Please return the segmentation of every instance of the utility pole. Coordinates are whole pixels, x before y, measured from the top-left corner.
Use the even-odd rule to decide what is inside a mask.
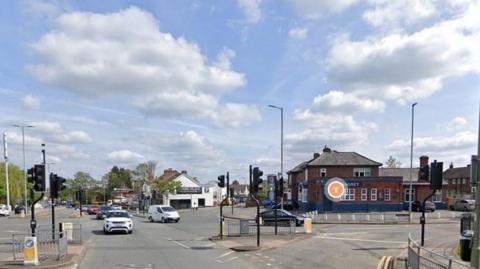
[[[8,160],[8,151],[7,138],[7,134],[5,131],[3,134],[4,158],[5,162],[6,184],[6,189],[7,207],[9,212],[11,211],[10,202],[10,196],[9,179]]]
[[[476,175],[471,174],[471,179],[476,178],[475,199],[476,204],[475,208],[476,220],[474,224],[474,237],[471,256],[471,267],[476,269],[480,268],[480,246],[479,242],[480,238],[480,199],[480,185],[479,187],[480,179],[479,180],[480,171],[479,173],[480,167],[479,168],[480,160],[480,105],[479,108],[479,125],[478,133],[477,152],[477,156],[476,160],[477,164]],[[473,168],[473,163],[472,166]]]
[[[410,173],[409,192],[409,219],[409,223],[411,223],[412,213],[412,205],[413,199],[412,195],[413,189],[413,144],[414,124],[414,109],[417,104],[418,103],[413,103],[412,105],[411,114],[412,112],[411,121],[411,136],[410,155]]]
[[[24,199],[25,213],[28,213],[28,204],[27,199],[28,201],[27,188],[27,173],[26,169],[25,150],[25,128],[32,128],[36,126],[30,125],[14,124],[16,125],[11,125],[14,127],[21,128],[22,136],[22,143],[23,163],[24,183]]]

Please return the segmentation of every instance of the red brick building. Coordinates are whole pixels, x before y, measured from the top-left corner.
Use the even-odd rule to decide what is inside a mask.
[[[403,205],[402,188],[402,178],[397,176],[379,176],[379,168],[382,164],[372,160],[355,152],[338,152],[325,147],[322,154],[315,153],[312,159],[301,163],[288,172],[289,181],[292,191],[292,202],[301,208],[307,210],[330,211],[372,211],[401,210]],[[340,202],[331,202],[324,194],[324,187],[326,182],[330,179],[336,177],[342,178],[347,183],[348,189]]]
[[[471,171],[471,166],[469,165],[465,167],[453,167],[453,164],[450,164],[449,168],[444,172],[444,181],[448,184],[447,193],[447,197],[454,199],[471,199],[473,192],[472,188],[470,175]]]

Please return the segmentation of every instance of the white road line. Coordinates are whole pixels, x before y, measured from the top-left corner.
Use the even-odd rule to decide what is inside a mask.
[[[216,262],[221,263],[225,263],[222,261],[217,259]]]
[[[220,258],[227,256],[233,253],[234,253],[234,251],[230,251],[228,252],[223,254],[217,257],[217,259]]]
[[[232,261],[239,258],[237,257],[239,256],[235,256],[231,258],[225,261],[229,262]]]
[[[393,244],[403,244],[406,242],[402,241],[397,241],[379,240],[364,239],[348,238],[337,237],[319,236],[315,236],[315,238],[322,239],[327,239],[345,241],[351,241],[370,242],[380,243]]]
[[[209,247],[215,245],[215,243],[211,243],[204,245],[204,247]]]
[[[190,249],[190,247],[186,245],[181,243],[174,240],[168,240],[184,248],[189,249]]]

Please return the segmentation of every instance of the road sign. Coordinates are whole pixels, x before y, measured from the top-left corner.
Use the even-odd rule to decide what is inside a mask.
[[[37,242],[36,237],[25,237],[24,246],[24,265],[37,265],[39,264],[38,257]]]
[[[329,200],[334,201],[340,201],[343,195],[344,195],[348,188],[347,184],[343,179],[336,177],[327,181],[324,187],[324,191],[325,195]]]

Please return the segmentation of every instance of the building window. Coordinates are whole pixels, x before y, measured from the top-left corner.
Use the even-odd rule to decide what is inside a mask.
[[[209,188],[207,187],[204,188],[204,193],[209,193]]]
[[[442,191],[440,190],[436,190],[436,191],[433,197],[433,202],[442,202]]]
[[[371,191],[370,195],[371,197],[371,201],[376,201],[377,199],[377,190],[376,188],[372,188]]]
[[[348,189],[344,192],[346,193],[341,197],[341,200],[348,201],[354,201],[355,199],[355,189]]]
[[[325,168],[321,168],[320,171],[320,176],[322,177],[326,177],[327,175],[327,169]]]
[[[405,193],[404,200],[405,202],[409,202],[410,201],[409,188],[407,187],[404,192]],[[412,189],[412,197],[411,201],[414,201],[415,199],[415,189]]]
[[[302,188],[301,193],[301,200],[303,203],[307,203],[308,199],[307,201],[308,195],[308,189],[306,188]]]
[[[384,200],[386,201],[390,201],[391,197],[390,196],[390,188],[385,188],[384,191]]]
[[[363,201],[367,201],[368,197],[368,190],[366,188],[362,188],[361,191],[361,200]]]
[[[355,168],[354,167],[353,172],[354,177],[369,177],[371,175],[371,171],[370,168]]]

